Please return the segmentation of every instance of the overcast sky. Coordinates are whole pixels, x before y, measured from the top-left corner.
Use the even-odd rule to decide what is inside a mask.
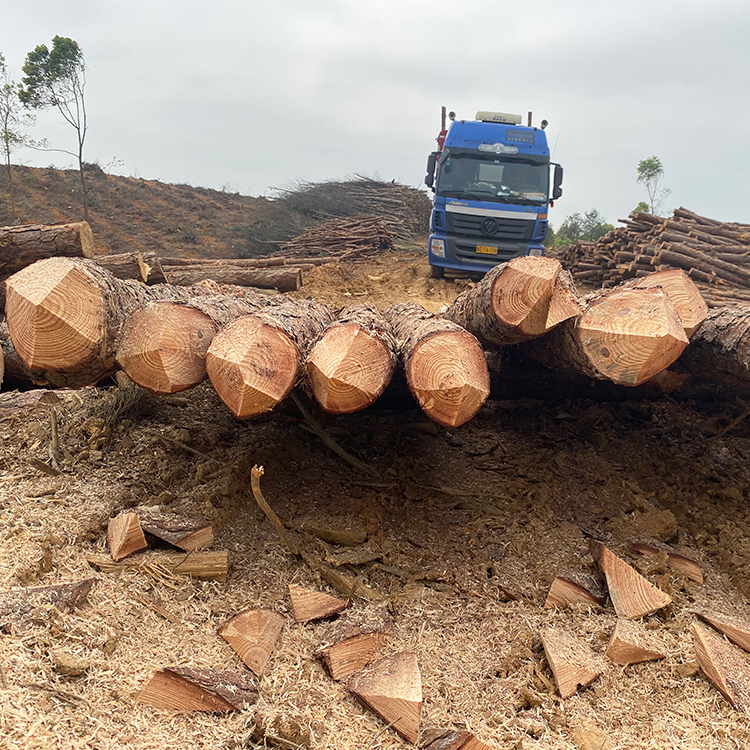
[[[596,208],[613,224],[647,196],[635,180],[638,161],[656,154],[665,168],[666,210],[681,205],[712,218],[750,223],[750,2],[746,0],[535,0],[275,0],[0,0],[0,50],[14,79],[20,82],[25,54],[57,35],[74,38],[83,50],[87,68],[86,100],[90,124],[84,158],[116,173],[260,196],[293,183],[344,178],[357,173],[419,186],[439,128],[441,104],[470,120],[481,109],[533,115],[534,125],[546,118],[553,158],[565,167],[564,195],[552,210],[551,221],[557,227],[568,214]],[[32,134],[59,148],[75,150],[75,132],[54,114],[41,114]],[[16,151],[14,161],[32,166],[73,166],[69,155]]]

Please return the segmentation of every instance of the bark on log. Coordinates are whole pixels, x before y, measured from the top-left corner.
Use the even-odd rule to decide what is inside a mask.
[[[580,317],[565,322],[543,338],[522,344],[524,352],[547,367],[563,369],[629,386],[639,385],[671,365],[683,353],[688,341],[676,310],[668,295],[659,288],[645,289],[636,288],[612,291],[594,296]]]
[[[13,226],[0,228],[0,276],[4,277],[14,273],[39,260],[55,256],[64,256],[94,258],[94,240],[89,224],[83,221],[71,223],[54,225],[33,225]]]
[[[391,324],[410,389],[422,409],[430,418],[447,427],[457,427],[473,417],[489,395],[490,379],[484,354],[476,338],[460,326],[431,314],[419,305],[407,303],[392,305],[384,311],[384,317]]]
[[[20,387],[43,386],[49,384],[44,378],[35,376],[19,356],[12,343],[7,322],[3,320],[0,324],[0,361],[4,361],[4,374],[0,379],[0,384],[5,383],[6,387]]]
[[[168,282],[175,285],[184,286],[192,286],[205,279],[211,279],[217,283],[271,289],[276,289],[281,292],[298,291],[302,284],[302,271],[296,267],[262,268],[241,268],[204,263],[191,266],[184,266],[172,267],[165,271]]]
[[[391,380],[397,362],[396,345],[390,325],[379,311],[363,304],[346,308],[339,312],[337,319],[326,328],[308,353],[305,365],[305,370],[315,397],[325,411],[336,414],[351,413],[365,408],[374,402],[383,392]]]
[[[272,409],[287,396],[299,378],[307,351],[333,318],[333,313],[327,306],[308,300],[296,300],[272,297],[261,311],[238,318],[223,327],[213,339],[206,356],[206,368],[214,389],[232,412],[239,418],[249,418]]]
[[[556,285],[563,269],[558,261],[552,258],[526,256],[495,266],[475,287],[462,293],[444,314],[445,318],[463,327],[474,335],[483,343],[497,346],[513,344],[540,336],[565,319],[577,315],[580,311],[575,290],[567,272],[562,273],[568,278]],[[558,297],[554,307],[551,303],[556,292]]]
[[[168,282],[165,275],[158,257],[155,252],[130,252],[118,254],[100,255],[94,258],[98,265],[112,273],[116,278],[137,280],[147,284],[164,283]]]

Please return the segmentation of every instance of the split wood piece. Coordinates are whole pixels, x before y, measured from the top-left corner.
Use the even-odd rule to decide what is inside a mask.
[[[365,408],[374,402],[383,392],[391,380],[397,362],[396,345],[390,326],[379,311],[368,305],[358,305],[345,308],[337,314],[337,319],[326,328],[307,355],[305,368],[314,396],[325,411],[336,414],[351,413]]]
[[[744,654],[736,647],[706,630],[697,623],[693,623],[691,627],[697,661],[703,671],[734,708],[746,713],[750,708],[750,664]]]
[[[489,271],[475,287],[462,293],[444,314],[445,318],[456,323],[472,333],[483,343],[498,346],[519,343],[542,335],[566,318],[578,315],[580,311],[575,290],[570,279],[561,286],[555,286],[563,268],[558,260],[542,256],[524,256],[496,266]],[[557,289],[558,298],[553,306],[551,301]]]
[[[289,394],[301,373],[303,360],[311,345],[333,319],[333,313],[327,306],[308,300],[270,297],[265,307],[257,313],[241,317],[224,326],[213,339],[206,356],[206,368],[214,389],[235,416],[242,418],[250,418],[272,409]]]
[[[127,512],[119,515],[109,521],[107,533],[107,541],[111,556],[114,561],[119,561],[148,546],[137,515],[133,512]]]
[[[353,693],[408,741],[416,745],[418,737],[421,718],[422,700],[421,676],[416,653],[402,652],[381,659],[351,677],[347,683],[348,689]]]
[[[622,385],[637,386],[670,366],[681,354],[689,342],[670,297],[659,288],[644,289],[636,288],[601,293],[591,298],[584,312],[574,320],[564,322],[545,337],[523,344],[524,351],[540,363],[553,369],[571,370],[594,378],[608,380]]]
[[[224,581],[227,577],[229,557],[227,550],[221,551],[195,551],[187,554],[175,553],[145,553],[137,557],[114,562],[109,556],[92,554],[85,556],[88,562],[106,572],[119,572],[123,570],[133,569],[148,573],[156,577],[168,577],[175,574],[191,576],[198,579]]]
[[[742,648],[746,651],[750,652],[750,622],[734,616],[701,610],[695,613],[702,619],[724,635],[731,641]]]
[[[480,408],[489,394],[490,384],[489,372],[482,348],[476,338],[457,324],[433,315],[417,304],[393,304],[384,311],[385,319],[391,324],[410,390],[424,412],[441,425],[451,428],[459,426],[470,420]]]
[[[436,730],[431,732],[421,744],[422,750],[494,750],[492,746],[479,740],[475,735],[470,732],[463,730]]]
[[[102,255],[96,256],[94,260],[118,279],[131,279],[151,284],[160,283],[166,283],[167,281],[157,255],[153,252],[142,253],[137,251],[125,253]]]
[[[74,583],[68,583],[39,587],[23,587],[0,592],[0,631],[6,631],[13,626],[25,627],[39,609],[54,607],[62,612],[71,613],[85,604],[89,593],[95,581],[94,579],[85,579]]]
[[[133,513],[137,516],[143,531],[187,552],[202,549],[209,546],[214,539],[212,527],[208,522],[194,519],[178,514],[164,511],[158,506],[146,506],[133,509]]]
[[[666,654],[655,637],[639,624],[626,620],[618,619],[607,646],[605,653],[612,661],[619,665],[627,665],[666,658]]]
[[[604,606],[607,599],[607,591],[601,579],[597,576],[577,571],[563,570],[558,572],[549,590],[545,603],[545,608],[552,608],[576,604]]]
[[[86,221],[65,224],[47,225],[40,224],[0,227],[0,272],[3,276],[14,273],[42,259],[57,256],[68,256],[94,258],[94,241],[90,226]]]
[[[678,550],[671,546],[649,537],[639,537],[628,540],[629,548],[644,555],[657,555],[665,552],[668,566],[683,573],[690,579],[699,583],[703,582],[703,571],[697,560],[688,553]]]
[[[552,671],[559,694],[564,699],[571,697],[576,693],[579,687],[584,688],[588,686],[603,673],[604,667],[600,657],[587,646],[565,632],[558,629],[549,628],[541,632],[541,637],[546,657]]]
[[[302,285],[302,273],[301,269],[294,267],[262,268],[241,268],[233,266],[212,265],[208,263],[203,263],[197,265],[189,266],[169,267],[166,271],[167,280],[171,284],[181,286],[192,286],[206,279],[211,279],[220,284],[227,284],[239,286],[272,289],[276,289],[281,292],[298,291]]]
[[[393,631],[393,623],[385,612],[379,611],[366,613],[360,611],[348,613],[331,625],[323,636],[321,643],[315,651],[316,656],[323,659],[332,678],[337,681],[345,680],[369,663]]]
[[[158,708],[182,711],[226,712],[247,709],[258,701],[258,687],[256,679],[226,671],[175,667],[167,667],[153,674],[136,699],[136,703],[144,703]]]
[[[589,549],[594,560],[605,575],[610,596],[617,615],[629,619],[636,619],[669,605],[672,600],[668,595],[652,584],[631,566],[613,553],[601,543],[593,539],[589,539]]]
[[[285,619],[280,613],[267,609],[254,609],[250,608],[240,612],[220,627],[218,632],[239,656],[246,665],[256,676],[260,677],[281,634]]]
[[[307,589],[290,583],[289,591],[294,617],[297,622],[303,623],[328,617],[344,609],[348,605],[347,601],[332,596],[323,592]]]

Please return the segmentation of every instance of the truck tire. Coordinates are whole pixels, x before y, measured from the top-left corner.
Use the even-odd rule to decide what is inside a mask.
[[[438,266],[430,265],[430,277],[434,279],[444,278],[444,267]]]

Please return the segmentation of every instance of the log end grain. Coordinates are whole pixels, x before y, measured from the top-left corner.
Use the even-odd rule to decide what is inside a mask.
[[[683,325],[686,335],[689,339],[702,325],[708,314],[708,307],[697,286],[682,269],[671,269],[653,273],[640,279],[637,284],[637,288],[644,288],[661,287],[672,301]]]

